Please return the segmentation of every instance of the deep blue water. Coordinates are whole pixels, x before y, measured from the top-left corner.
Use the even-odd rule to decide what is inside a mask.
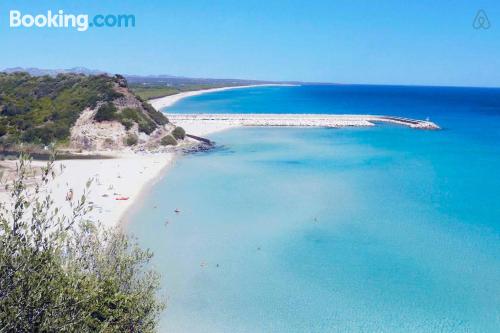
[[[250,128],[230,130],[211,136],[221,147],[210,152],[184,156],[153,189],[134,216],[128,230],[138,236],[141,243],[155,251],[154,265],[162,272],[169,305],[162,319],[162,331],[171,332],[500,332],[500,90],[492,89],[343,86],[253,88],[202,95],[183,100],[168,112],[301,113],[360,113],[401,115],[419,118],[429,117],[445,129],[438,131],[421,131],[395,126],[338,129]]]
[[[351,85],[337,85],[307,86],[291,87],[273,87],[238,89],[194,96],[180,101],[167,110],[172,113],[274,113],[363,114],[403,115],[408,117],[423,118],[430,117],[438,122],[442,117],[451,113],[456,117],[461,116],[462,112],[473,112],[477,114],[491,115],[500,113],[500,88],[467,88],[445,87],[393,86]]]

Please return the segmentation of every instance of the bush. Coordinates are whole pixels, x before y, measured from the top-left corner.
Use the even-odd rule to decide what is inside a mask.
[[[185,130],[181,127],[174,127],[176,128],[172,131],[172,135],[177,139],[184,139],[186,134]]]
[[[137,144],[138,143],[138,139],[137,135],[133,134],[130,134],[126,137],[125,142],[127,146],[132,146]]]
[[[139,122],[141,118],[139,114],[140,112],[141,111],[135,108],[124,108],[120,113],[120,118],[123,119],[127,119],[131,120],[135,122]]]
[[[116,114],[117,110],[113,103],[109,102],[108,103],[101,105],[94,116],[94,119],[99,122],[106,121],[111,121],[116,119]]]
[[[153,122],[149,121],[141,121],[138,123],[138,127],[139,131],[145,133],[149,135],[150,134],[156,129],[156,125]]]
[[[126,128],[127,130],[132,127],[133,123],[137,123],[139,131],[147,134],[151,134],[157,127],[157,126],[153,121],[143,114],[142,110],[135,108],[125,108],[116,116],[120,121]]]
[[[172,145],[177,145],[177,140],[170,134],[169,134],[165,136],[161,139],[161,145],[165,146]]]
[[[55,206],[46,186],[53,180],[52,161],[42,170],[41,179],[29,186],[34,181],[27,176],[33,173],[25,156],[20,158],[16,179],[9,184],[11,202],[0,202],[0,284],[0,332],[154,332],[158,321],[158,317],[165,305],[157,297],[160,281],[158,273],[149,269],[152,252],[142,250],[135,242],[117,229],[105,229],[95,221],[89,220],[88,214],[93,208],[86,195],[90,187],[89,181],[82,194],[76,195],[70,204],[66,203],[70,213],[65,217]]]
[[[134,123],[132,120],[128,119],[123,119],[120,121],[121,123],[125,128],[127,130],[131,129],[133,127]]]
[[[153,120],[156,124],[160,125],[164,125],[170,122],[169,121],[168,119],[162,112],[158,111],[152,107],[149,103],[143,101],[142,104],[143,108],[145,109],[147,113]]]

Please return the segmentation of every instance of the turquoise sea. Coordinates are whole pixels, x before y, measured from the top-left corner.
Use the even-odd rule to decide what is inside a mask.
[[[161,322],[161,332],[500,332],[500,89],[369,86],[305,86],[255,88],[226,91],[187,98],[170,108],[168,112],[247,113],[365,113],[406,116],[424,119],[428,117],[444,128],[440,131],[420,131],[398,126],[382,125],[371,128],[324,129],[316,128],[241,128],[218,133],[210,137],[219,144],[215,150],[180,157],[170,171],[150,192],[131,217],[128,230],[155,253],[154,265],[163,275],[164,292],[168,303]]]

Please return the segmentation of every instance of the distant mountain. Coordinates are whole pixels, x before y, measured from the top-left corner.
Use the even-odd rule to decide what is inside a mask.
[[[139,85],[160,86],[192,86],[207,85],[211,86],[215,85],[220,86],[249,85],[255,84],[276,83],[276,82],[256,80],[232,79],[223,79],[201,78],[194,78],[166,75],[143,76],[135,75],[124,75],[129,83],[134,85],[141,84]]]
[[[19,67],[12,68],[8,68],[2,71],[8,73],[22,72],[26,72],[33,76],[45,76],[43,75],[55,76],[59,74],[66,74],[71,73],[88,75],[92,75],[107,74],[107,72],[98,70],[90,69],[83,67],[75,67],[67,69],[43,69],[32,67],[27,68]]]
[[[256,84],[279,83],[302,84],[301,82],[293,81],[270,81],[258,80],[236,79],[229,78],[227,79],[200,78],[196,78],[163,74],[159,75],[143,75],[121,74],[126,78],[128,82],[134,85],[155,86],[171,86],[175,87],[196,86],[200,86],[204,85],[209,86],[223,86],[246,85]],[[32,67],[26,68],[18,67],[4,69],[3,72],[9,73],[20,72],[26,72],[33,76],[39,76],[48,75],[53,77],[59,74],[65,74],[72,73],[90,75],[95,75],[106,74],[111,75],[112,73],[100,70],[85,68],[87,67],[75,67],[67,69],[44,69]]]

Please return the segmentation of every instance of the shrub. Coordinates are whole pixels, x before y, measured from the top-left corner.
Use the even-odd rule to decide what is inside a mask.
[[[0,282],[0,332],[155,332],[159,314],[165,305],[157,298],[160,282],[158,273],[149,269],[152,252],[142,250],[135,241],[116,229],[106,229],[88,216],[93,206],[87,199],[90,181],[81,195],[75,195],[68,216],[63,215],[61,210],[57,210],[47,189],[54,176],[52,161],[43,169],[40,181],[29,177],[32,173],[28,159],[22,156],[18,164],[16,179],[9,183],[10,201],[0,202]]]
[[[132,127],[133,123],[137,123],[139,131],[147,134],[151,134],[157,127],[157,126],[153,121],[143,114],[142,110],[135,108],[125,108],[116,116],[124,126],[128,129]]]
[[[162,112],[158,111],[152,107],[149,103],[143,101],[142,104],[143,107],[156,124],[160,125],[164,125],[170,122],[168,119]]]
[[[132,120],[136,122],[140,121],[141,118],[139,114],[140,112],[141,111],[135,108],[124,108],[120,113],[120,118],[123,119],[127,119]]]
[[[167,135],[163,137],[162,138],[160,143],[164,146],[173,145],[177,145],[177,140],[170,134]]]
[[[150,134],[156,129],[156,125],[152,122],[148,120],[144,120],[146,121],[141,121],[138,123],[139,131],[143,132],[149,135]]]
[[[172,135],[177,139],[184,139],[186,134],[185,130],[181,127],[174,127],[176,128],[172,131]]]
[[[110,121],[115,119],[116,117],[116,112],[117,110],[113,103],[109,102],[100,106],[95,115],[94,114],[94,119],[99,122],[106,121]]]
[[[133,134],[129,134],[125,139],[125,144],[128,146],[132,146],[137,144],[138,143],[138,139],[137,135]]]
[[[3,135],[7,134],[7,130],[6,126],[0,124],[0,137],[5,136]]]
[[[132,120],[128,119],[123,119],[120,121],[123,126],[124,126],[126,130],[129,130],[134,124],[134,122]]]

